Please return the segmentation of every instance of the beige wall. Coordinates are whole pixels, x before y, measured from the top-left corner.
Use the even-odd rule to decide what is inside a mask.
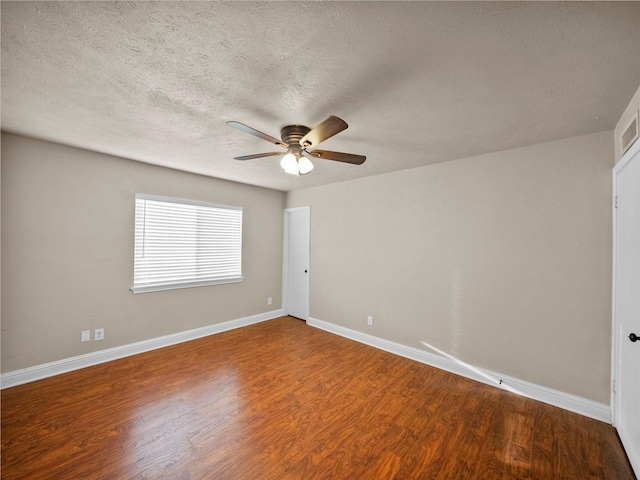
[[[310,316],[428,351],[423,340],[468,363],[607,404],[609,400],[610,348],[611,177],[613,132],[605,132],[331,185],[284,193],[199,176],[12,135],[2,135],[2,372],[9,371],[281,308],[282,208],[306,205],[312,206]],[[131,295],[134,195],[138,192],[195,199],[244,207],[244,267],[244,283]],[[105,327],[105,341],[80,343],[81,330]],[[375,316],[375,327],[366,327],[366,315]],[[268,295],[274,298],[273,306],[265,305]]]
[[[621,141],[621,137],[624,130],[628,125],[632,117],[640,108],[640,86],[632,98],[622,115],[615,128],[614,134],[615,148],[615,162],[619,161],[622,156]]]
[[[289,192],[287,207],[311,205],[310,316],[427,351],[423,340],[467,363],[599,402],[609,403],[611,304],[611,170],[613,164],[612,131],[600,133],[325,186]],[[366,327],[367,314],[375,317],[374,327]]]
[[[269,311],[281,308],[282,212],[285,202],[284,193],[181,172],[13,135],[2,134],[2,372],[10,371]],[[244,207],[243,256],[244,283],[194,288],[134,295],[129,290],[133,277],[133,250],[134,196],[137,192],[198,200]],[[80,343],[80,331],[105,327],[105,341]],[[267,297],[273,297],[273,306],[267,306]]]

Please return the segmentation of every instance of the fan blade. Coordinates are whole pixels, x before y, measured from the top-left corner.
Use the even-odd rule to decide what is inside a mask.
[[[234,160],[242,160],[240,161],[248,160],[265,157],[274,156],[281,156],[285,154],[287,152],[270,152],[266,153],[262,153],[243,156],[238,157],[234,157]]]
[[[303,150],[302,152],[304,156],[310,159],[319,159],[332,160],[356,165],[360,165],[365,162],[366,156],[359,155],[339,152],[322,150],[314,150],[310,152]]]
[[[239,122],[233,121],[229,121],[225,123],[229,126],[250,134],[274,144],[282,146],[286,148],[286,145],[280,140],[276,138],[272,137],[253,128]]]
[[[335,116],[331,116],[306,134],[299,142],[303,148],[313,148],[322,142],[348,128],[348,124],[341,119]]]

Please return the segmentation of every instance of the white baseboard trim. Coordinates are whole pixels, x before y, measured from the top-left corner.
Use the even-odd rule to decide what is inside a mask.
[[[455,359],[446,357],[444,352],[440,355],[428,352],[404,345],[310,317],[307,321],[308,325],[336,334],[373,347],[477,381],[522,395],[575,413],[611,424],[611,409],[609,405],[604,404],[497,373],[492,371],[470,365]]]
[[[107,362],[149,351],[189,341],[230,330],[273,319],[284,315],[283,309],[272,311],[181,332],[125,345],[69,358],[5,373],[0,376],[0,388],[3,389],[42,379]]]

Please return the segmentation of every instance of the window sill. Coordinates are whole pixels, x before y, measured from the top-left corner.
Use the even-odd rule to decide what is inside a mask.
[[[179,283],[163,284],[147,285],[131,286],[130,291],[135,294],[153,292],[178,289],[197,287],[233,283],[238,283],[243,282],[244,276],[235,276],[233,277],[229,277],[200,281],[183,282]]]

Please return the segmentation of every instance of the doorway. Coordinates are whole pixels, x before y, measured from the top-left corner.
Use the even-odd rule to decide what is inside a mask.
[[[283,262],[283,289],[282,293],[283,307],[285,314],[307,321],[309,314],[309,267],[310,245],[310,206],[284,209]]]

